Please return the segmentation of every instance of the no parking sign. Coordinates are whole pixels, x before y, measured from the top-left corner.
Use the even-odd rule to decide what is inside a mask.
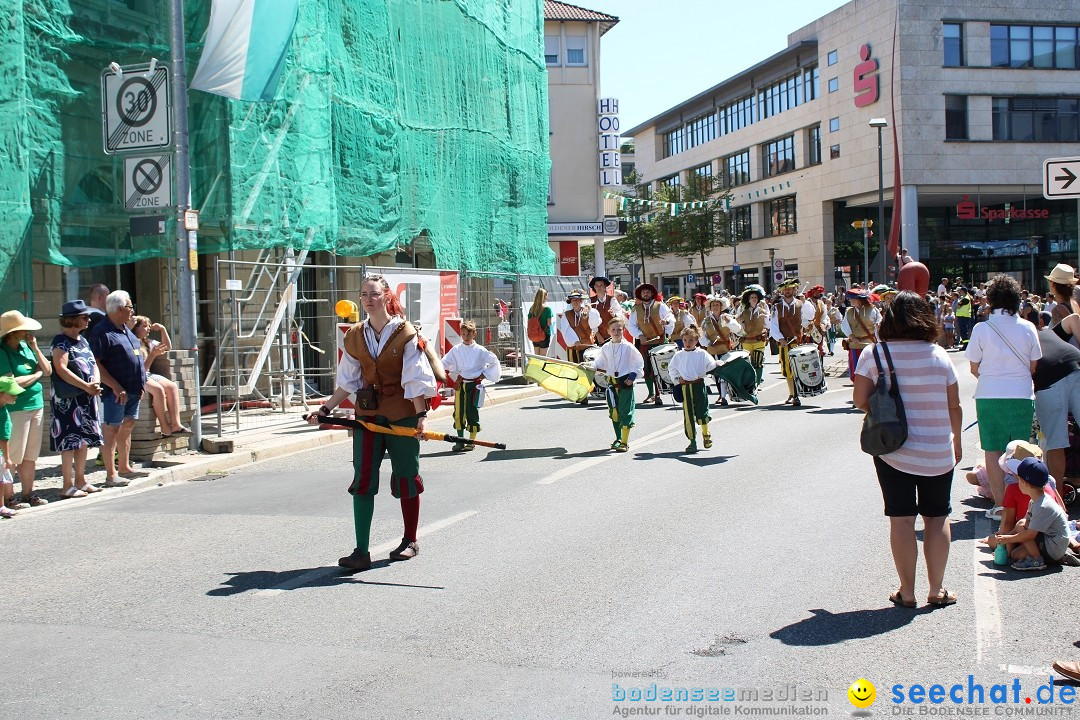
[[[780,283],[784,281],[785,277],[785,261],[782,259],[774,259],[772,264],[773,274],[773,279],[774,283]]]

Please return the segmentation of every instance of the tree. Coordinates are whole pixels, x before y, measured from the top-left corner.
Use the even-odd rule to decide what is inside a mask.
[[[627,264],[640,263],[642,267],[642,276],[644,279],[646,258],[659,258],[667,251],[667,246],[661,239],[657,228],[651,219],[663,211],[644,203],[627,202],[619,211],[619,217],[627,219],[627,231],[624,237],[605,243],[605,256],[610,260]],[[650,183],[642,183],[635,169],[627,178],[630,188],[626,196],[636,199],[650,199]]]
[[[686,184],[679,188],[674,200],[680,204],[676,215],[657,220],[671,242],[671,250],[679,257],[699,257],[701,264],[701,275],[707,278],[706,254],[718,247],[731,246],[733,242],[728,214],[725,207],[731,196],[731,192],[711,176],[702,176],[692,172],[688,176]]]

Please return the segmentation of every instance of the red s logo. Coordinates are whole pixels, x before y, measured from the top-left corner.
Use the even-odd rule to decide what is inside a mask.
[[[876,59],[871,59],[871,48],[870,44],[864,44],[860,49],[859,53],[862,61],[854,68],[854,88],[856,95],[854,104],[858,107],[864,107],[874,103],[879,99],[879,77],[875,74],[880,66]]]

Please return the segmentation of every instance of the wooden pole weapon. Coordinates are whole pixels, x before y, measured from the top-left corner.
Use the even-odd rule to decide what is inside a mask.
[[[312,415],[316,416],[320,423],[345,427],[405,437],[416,437],[416,430],[412,428],[392,425],[388,426],[381,425],[367,421],[316,414],[309,414],[303,416],[306,421]],[[425,440],[450,442],[456,444],[470,444],[502,450],[507,449],[505,444],[461,437],[445,433],[440,433],[425,431],[421,437]]]

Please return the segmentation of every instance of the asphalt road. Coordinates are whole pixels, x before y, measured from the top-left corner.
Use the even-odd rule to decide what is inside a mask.
[[[878,687],[873,715],[895,715],[891,687],[959,683],[1021,683],[1020,704],[1045,683],[1054,657],[1077,657],[1076,569],[1034,574],[998,570],[976,541],[992,529],[961,475],[954,484],[953,542],[946,583],[961,599],[953,608],[903,610],[886,601],[896,584],[872,462],[858,448],[859,413],[852,411],[847,381],[830,378],[830,391],[795,410],[780,404],[787,393],[773,365],[767,369],[763,404],[713,410],[714,448],[686,457],[679,409],[640,407],[629,454],[610,453],[611,427],[601,406],[576,407],[548,395],[483,411],[484,436],[508,443],[510,450],[455,455],[446,446],[424,445],[420,556],[355,575],[341,575],[333,564],[352,549],[350,446],[341,444],[257,465],[217,480],[183,483],[2,523],[0,541],[7,557],[0,639],[8,681],[0,695],[0,718],[604,718],[632,709],[683,716],[808,707],[811,714],[850,715],[847,686],[864,676]],[[400,511],[387,490],[388,464],[372,530],[374,556],[383,560],[401,536]],[[649,690],[705,688],[703,702],[631,702],[634,687]],[[977,429],[965,431],[965,468],[977,459]],[[967,399],[975,386],[964,368],[961,389]],[[965,399],[965,428],[974,421],[973,401]],[[920,598],[927,592],[921,563]]]

